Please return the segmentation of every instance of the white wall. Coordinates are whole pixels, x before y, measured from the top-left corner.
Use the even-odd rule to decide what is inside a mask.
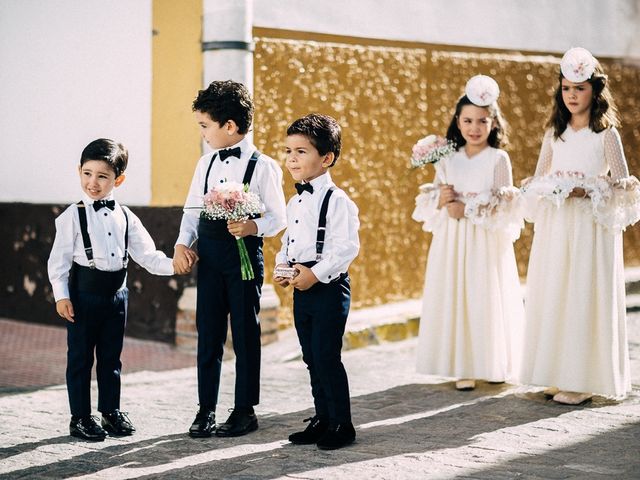
[[[260,27],[285,29],[350,36],[441,44],[535,51],[563,52],[573,46],[582,46],[601,56],[640,59],[640,0],[348,0],[254,0],[254,24]]]
[[[118,199],[129,204],[144,205],[150,202],[151,92],[151,0],[0,0],[0,202],[22,201],[35,203],[70,202],[81,198],[77,170],[81,151],[91,140],[101,137],[112,138],[125,144],[129,148],[130,160],[126,182],[116,191]]]

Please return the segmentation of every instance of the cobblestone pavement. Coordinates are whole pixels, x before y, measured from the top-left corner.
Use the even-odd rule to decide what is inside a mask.
[[[513,479],[640,479],[640,314],[630,314],[630,340],[635,391],[622,403],[598,397],[582,407],[561,406],[544,398],[537,388],[483,384],[471,392],[458,392],[447,379],[414,374],[415,339],[350,350],[343,355],[351,383],[354,422],[358,437],[355,445],[333,452],[320,451],[314,446],[292,446],[286,439],[289,433],[303,427],[302,420],[311,415],[307,371],[297,358],[298,345],[293,331],[281,331],[281,340],[263,348],[262,399],[257,410],[261,429],[247,436],[233,439],[190,439],[185,433],[196,411],[196,375],[193,367],[163,371],[140,371],[123,376],[123,406],[139,430],[132,436],[98,443],[80,442],[68,436],[68,410],[65,386],[61,385],[0,397],[0,479],[121,479],[142,478],[165,479],[338,479]],[[224,362],[218,419],[225,420],[233,392],[233,362]]]
[[[58,385],[65,383],[66,353],[66,328],[0,319],[0,395],[35,389],[47,386]],[[167,344],[125,337],[122,359],[125,373],[146,370],[159,371],[194,366],[195,362],[194,354],[181,351]],[[95,367],[92,377],[95,378]]]

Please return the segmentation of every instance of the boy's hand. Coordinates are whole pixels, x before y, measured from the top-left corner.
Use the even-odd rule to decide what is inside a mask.
[[[65,319],[70,322],[74,323],[74,311],[73,306],[69,298],[65,298],[67,299],[62,299],[56,302],[56,310],[59,316]]]
[[[453,202],[449,202],[446,206],[449,216],[454,219],[458,220],[464,217],[465,206],[462,202],[454,201]]]
[[[257,224],[252,220],[245,220],[237,222],[228,221],[228,231],[233,235],[240,238],[251,235],[256,235],[258,232]]]
[[[276,276],[275,277],[275,272],[272,280],[282,287],[288,287],[290,284],[290,280],[291,279],[282,277]],[[284,267],[288,267],[288,264],[279,264],[275,266],[277,267],[275,268]]]
[[[307,290],[319,281],[311,269],[303,265],[299,264],[295,264],[294,267],[300,272],[297,276],[290,280],[289,279],[289,284],[295,288],[302,291]]]
[[[195,251],[182,244],[177,244],[174,251],[173,266],[176,274],[186,274],[190,273],[193,266],[198,261],[198,257]]]
[[[456,193],[452,185],[444,184],[439,186],[440,193],[438,205],[438,208],[441,208],[449,203],[454,201],[456,197]]]

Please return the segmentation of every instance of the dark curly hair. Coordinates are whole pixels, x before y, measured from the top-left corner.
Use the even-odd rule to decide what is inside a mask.
[[[110,139],[100,138],[89,143],[82,151],[80,161],[80,167],[88,161],[94,160],[106,162],[114,171],[117,179],[126,169],[128,164],[128,151],[123,145]]]
[[[243,84],[230,80],[224,81],[214,81],[205,89],[199,91],[195,100],[193,101],[192,110],[206,113],[221,126],[230,120],[234,121],[238,127],[238,131],[241,135],[248,133],[253,118],[254,108],[252,100],[248,90]]]
[[[508,140],[507,136],[508,130],[508,125],[502,114],[497,102],[495,102],[487,106],[478,108],[486,108],[494,123],[488,138],[488,144],[494,148],[500,148],[508,144]],[[464,106],[469,105],[476,105],[464,94],[457,102],[454,115],[447,130],[446,137],[448,140],[454,142],[458,148],[464,146],[466,142],[457,124],[458,119]]]
[[[619,126],[618,112],[610,90],[608,86],[608,77],[604,72],[599,62],[596,61],[595,71],[587,81],[591,84],[593,91],[592,104],[591,102],[589,128],[595,132],[600,132],[607,128]],[[558,79],[558,85],[554,97],[553,109],[546,126],[553,129],[555,139],[559,139],[566,129],[571,118],[571,114],[564,103],[562,96],[562,79],[565,78],[560,72]]]
[[[294,121],[287,129],[287,136],[299,134],[305,136],[318,151],[319,155],[325,155],[330,152],[334,152],[334,159],[330,167],[334,166],[340,154],[341,148],[341,129],[338,123],[333,117],[316,113],[311,113]]]

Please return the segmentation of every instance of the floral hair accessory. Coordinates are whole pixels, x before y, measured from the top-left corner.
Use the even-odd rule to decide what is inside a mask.
[[[477,75],[469,79],[465,87],[465,94],[474,105],[482,107],[488,106],[497,101],[500,91],[497,82],[491,77],[484,75]]]
[[[573,47],[564,54],[560,64],[562,75],[568,80],[574,83],[581,83],[588,80],[594,73],[596,65],[596,60],[588,50],[580,47]]]

